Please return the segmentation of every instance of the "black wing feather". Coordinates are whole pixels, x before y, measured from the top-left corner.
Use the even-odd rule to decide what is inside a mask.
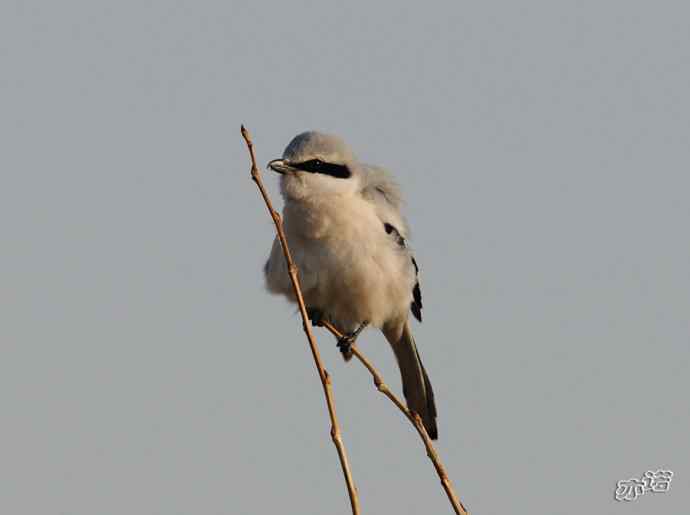
[[[420,322],[422,322],[422,300],[419,282],[417,279],[413,289],[413,300],[411,304],[411,310],[416,319]],[[396,241],[400,247],[405,248],[406,246],[406,240],[392,224],[386,222],[384,224],[384,228],[387,234],[392,234],[396,239]],[[419,274],[419,268],[415,259],[411,256],[411,261],[414,267],[416,276]]]

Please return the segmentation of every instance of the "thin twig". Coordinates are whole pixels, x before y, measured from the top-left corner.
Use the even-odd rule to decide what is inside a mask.
[[[241,132],[249,150],[251,161],[251,177],[259,189],[268,210],[274,222],[279,240],[288,266],[288,272],[292,283],[293,291],[297,300],[302,320],[303,329],[307,337],[313,357],[323,388],[331,423],[331,436],[338,453],[342,469],[346,482],[353,515],[359,515],[360,509],[358,496],[352,475],[336,414],[330,377],[323,365],[315,338],[312,332],[309,319],[298,279],[298,269],[292,259],[285,234],[281,217],[274,209],[271,201],[261,179],[261,175],[256,163],[256,159],[253,142],[247,129],[242,125]]]
[[[352,344],[350,348],[352,353],[367,369],[371,374],[376,388],[393,402],[403,413],[416,429],[426,448],[427,455],[432,462],[440,479],[441,483],[454,510],[457,515],[468,515],[467,511],[455,492],[447,473],[433,444],[418,414],[409,410],[405,404],[390,390],[383,380],[382,376],[369,360],[362,354],[355,344]],[[343,335],[334,325],[327,321],[321,321],[320,324],[333,334],[336,338],[340,339]]]

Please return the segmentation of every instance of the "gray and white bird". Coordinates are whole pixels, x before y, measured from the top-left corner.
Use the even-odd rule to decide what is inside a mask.
[[[280,188],[284,200],[283,223],[293,259],[298,268],[303,295],[312,323],[327,319],[347,335],[338,344],[345,358],[350,359],[349,347],[363,328],[370,325],[381,330],[394,351],[401,373],[403,392],[409,408],[420,415],[430,438],[437,439],[436,410],[432,387],[417,350],[410,326],[409,312],[421,322],[422,303],[417,264],[407,244],[408,228],[400,211],[402,199],[399,188],[389,173],[381,168],[360,163],[346,144],[336,136],[311,131],[299,134],[289,143],[281,158],[268,163],[269,168],[280,174]],[[271,293],[285,295],[291,302],[296,302],[280,244],[276,237],[264,269],[267,288]]]

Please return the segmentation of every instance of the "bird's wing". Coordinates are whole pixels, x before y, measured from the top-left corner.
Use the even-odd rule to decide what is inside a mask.
[[[416,278],[413,290],[413,300],[411,304],[411,310],[414,316],[421,322],[422,318],[421,312],[422,308],[421,292],[418,279],[419,271],[418,265],[407,244],[407,239],[409,235],[409,228],[401,212],[402,202],[402,194],[399,186],[388,171],[381,167],[370,165],[363,165],[364,178],[362,192],[362,196],[374,204],[378,216],[381,221],[385,232],[395,238],[397,244],[409,254]]]
[[[402,194],[399,186],[390,173],[383,168],[372,165],[362,165],[364,178],[363,181],[362,196],[374,204],[378,215],[382,222],[392,224],[403,237],[408,237],[409,230],[406,222],[401,213],[402,201]]]

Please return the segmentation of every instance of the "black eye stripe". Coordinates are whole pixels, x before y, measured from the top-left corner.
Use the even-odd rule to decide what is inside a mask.
[[[341,178],[345,179],[351,176],[349,169],[344,165],[329,163],[317,159],[313,159],[299,163],[292,164],[293,167],[305,172],[325,174],[337,178]]]

